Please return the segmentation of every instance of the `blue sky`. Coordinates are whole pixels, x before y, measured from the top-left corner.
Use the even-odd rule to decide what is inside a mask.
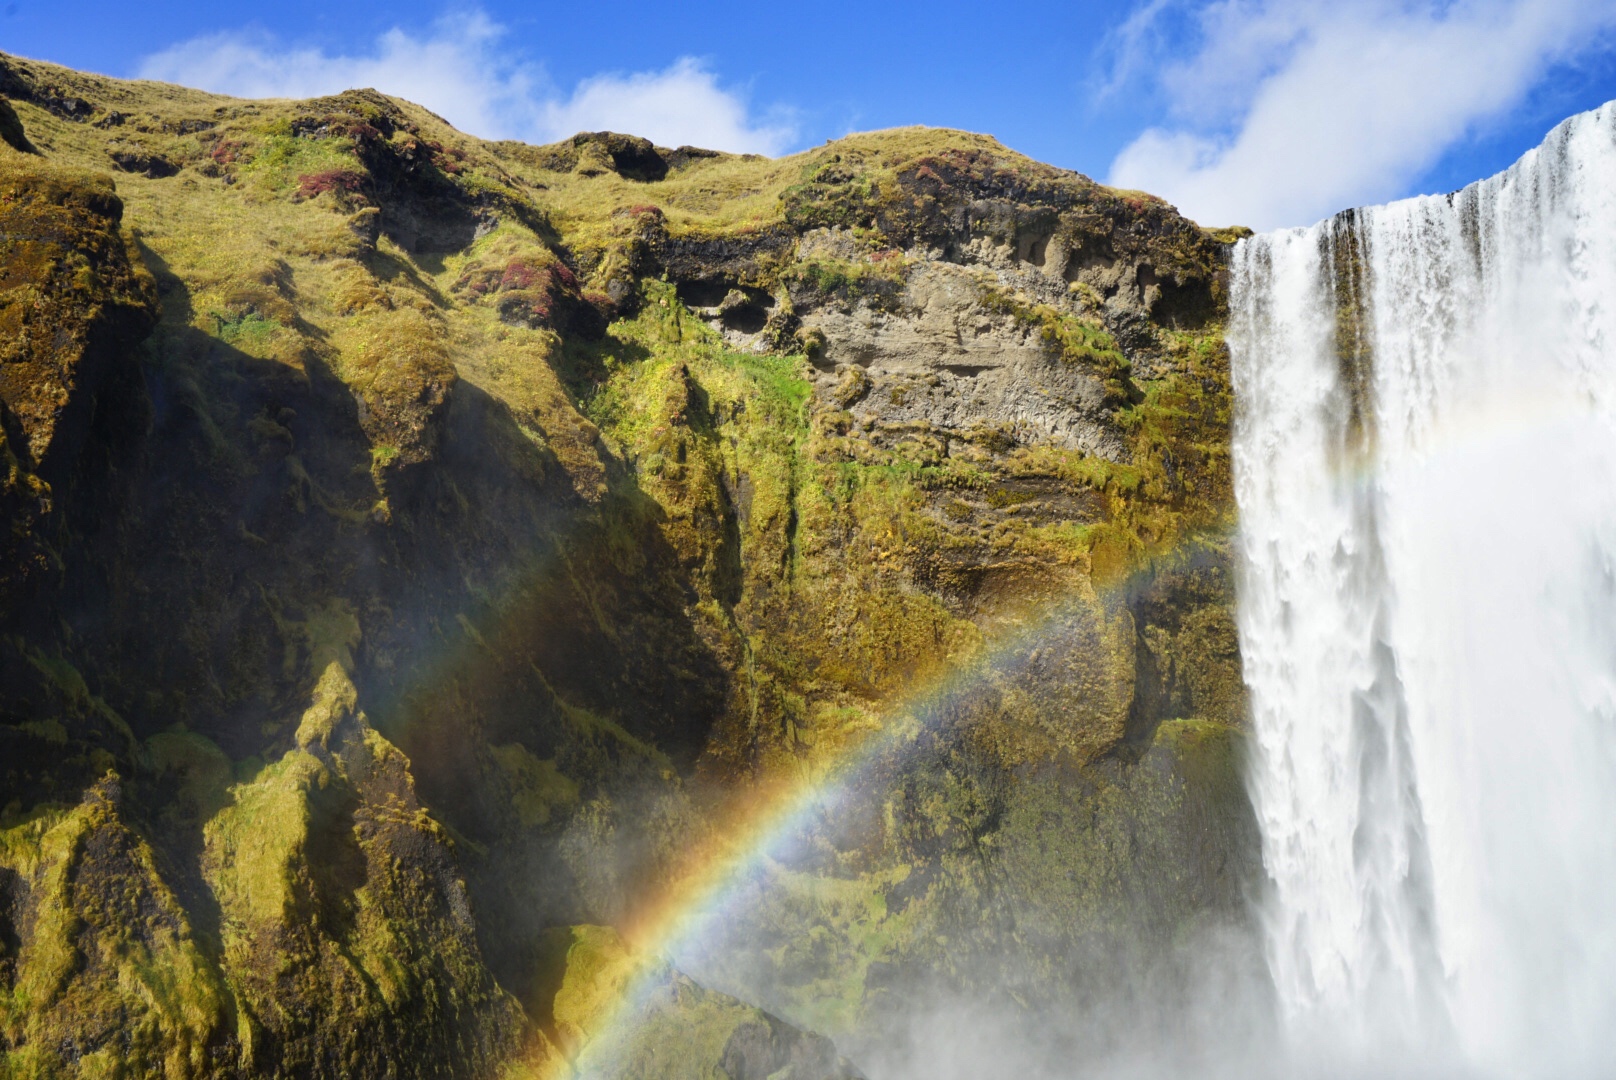
[[[1300,225],[1343,206],[1456,187],[1505,167],[1564,116],[1616,98],[1616,0],[1141,0],[1137,2],[813,3],[480,2],[317,3],[301,0],[251,7],[178,0],[78,4],[0,1],[0,49],[117,76],[145,75],[250,96],[305,96],[360,83],[423,102],[472,133],[547,141],[583,128],[605,127],[726,149],[787,153],[854,130],[922,123],[984,131],[1041,160],[1163,195],[1206,224]]]

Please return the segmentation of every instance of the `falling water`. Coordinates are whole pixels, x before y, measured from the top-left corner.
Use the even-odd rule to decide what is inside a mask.
[[[1251,783],[1264,841],[1268,960],[1286,1027],[1299,1053],[1368,1076],[1393,1071],[1557,1078],[1616,1076],[1616,103],[1568,121],[1508,171],[1450,196],[1413,199],[1242,242],[1234,252],[1230,338],[1239,411],[1234,449],[1245,561],[1241,629],[1256,741]]]

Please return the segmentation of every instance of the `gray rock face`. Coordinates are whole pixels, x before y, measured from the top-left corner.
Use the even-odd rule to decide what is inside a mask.
[[[1104,327],[1139,377],[1157,377],[1164,358],[1167,288],[1145,257],[1092,249],[1063,217],[1018,223],[1013,208],[974,204],[970,239],[947,250],[916,245],[886,267],[846,229],[816,229],[801,236],[795,257],[869,272],[873,281],[854,291],[805,290],[792,296],[803,339],[820,344],[813,356],[815,388],[850,413],[850,419],[878,445],[928,439],[944,457],[981,453],[975,448],[1043,445],[1078,451],[1114,462],[1127,460],[1127,450],[1110,413],[1116,404],[1095,367],[1071,362],[1030,311],[1036,305]],[[737,348],[765,348],[766,333],[741,332],[715,308],[703,312]]]
[[[1116,460],[1124,452],[1119,438],[1101,421],[1105,389],[1094,373],[1064,362],[1052,344],[1040,337],[1040,328],[984,306],[985,290],[997,281],[981,269],[934,261],[918,266],[908,279],[901,312],[882,311],[864,302],[848,310],[824,308],[801,317],[805,327],[821,331],[827,343],[815,359],[816,383],[827,393],[844,382],[849,366],[860,368],[868,380],[867,392],[846,403],[855,421],[868,430],[929,428],[947,442],[980,442],[982,432],[996,430],[1020,443],[1054,445]]]

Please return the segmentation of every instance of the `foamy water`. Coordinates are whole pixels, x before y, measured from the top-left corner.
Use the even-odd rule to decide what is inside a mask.
[[[1262,901],[1269,963],[1287,1036],[1297,1057],[1372,1076],[1379,1069],[1554,1078],[1616,1076],[1616,103],[1566,122],[1510,170],[1449,197],[1417,198],[1242,242],[1233,255],[1230,343],[1238,408],[1234,456],[1244,558],[1240,626],[1256,731],[1251,783],[1271,886]]]

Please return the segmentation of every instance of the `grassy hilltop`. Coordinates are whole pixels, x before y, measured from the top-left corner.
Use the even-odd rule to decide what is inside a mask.
[[[569,1068],[595,1040],[624,1075],[843,1076],[853,1060],[877,1060],[934,996],[989,999],[1028,1022],[1113,991],[1118,969],[1167,971],[1197,934],[1238,926],[1256,844],[1238,766],[1243,700],[1228,566],[1230,389],[1221,332],[1223,243],[1157,200],[1033,162],[985,136],[921,127],[858,135],[773,161],[596,132],[546,147],[475,140],[419,107],[363,89],[312,101],[243,101],[0,56],[0,962],[0,1076],[467,1076]],[[828,776],[874,738],[841,813],[806,824],[751,883],[744,916],[690,959],[703,986],[617,937],[692,852],[724,830],[736,794]],[[602,1028],[613,986],[650,963],[663,987],[628,1027]]]

